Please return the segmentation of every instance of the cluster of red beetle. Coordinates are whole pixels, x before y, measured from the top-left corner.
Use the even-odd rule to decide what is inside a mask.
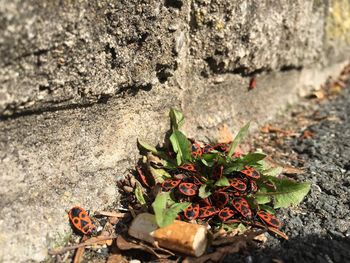
[[[223,166],[218,165],[214,165],[210,171],[199,162],[196,162],[176,167],[178,169],[169,171],[173,178],[164,181],[161,185],[163,191],[172,191],[173,198],[178,202],[189,202],[191,203],[187,209],[178,215],[178,219],[189,221],[199,219],[203,221],[212,222],[238,223],[243,222],[260,222],[274,228],[278,228],[282,226],[281,222],[272,214],[264,210],[260,210],[258,205],[251,206],[247,200],[250,196],[258,191],[258,186],[257,181],[260,177],[260,173],[252,167],[246,166],[243,170],[232,172],[226,176],[230,186],[219,186],[211,185],[212,193],[206,198],[200,198],[199,193],[200,187],[206,184],[208,180],[217,181],[222,177],[223,171]],[[208,144],[202,147],[197,142],[190,140],[192,144],[191,154],[197,160],[204,154],[214,151],[218,152],[224,155],[228,153],[230,144],[217,144],[213,146]],[[137,168],[139,178],[143,184],[148,186],[146,179],[141,167]],[[237,158],[241,156],[241,153],[235,152],[233,157]],[[268,184],[268,182],[263,183]]]

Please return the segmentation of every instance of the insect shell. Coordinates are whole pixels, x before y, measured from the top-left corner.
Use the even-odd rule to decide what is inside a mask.
[[[86,235],[88,235],[92,233],[96,228],[92,223],[90,217],[89,217],[87,212],[82,208],[78,206],[75,206],[70,210],[68,214],[71,222],[76,229],[80,232]]]
[[[257,85],[257,80],[255,76],[253,76],[250,80],[249,86],[249,90],[251,90],[256,89]]]

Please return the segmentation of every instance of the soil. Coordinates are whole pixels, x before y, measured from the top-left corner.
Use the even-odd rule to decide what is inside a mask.
[[[258,250],[254,245],[240,254],[228,255],[223,262],[258,262],[262,263],[273,262],[316,262],[323,263],[350,262],[350,212],[349,208],[350,200],[350,116],[350,89],[345,89],[336,98],[316,103],[303,103],[292,110],[290,116],[285,116],[273,124],[283,130],[292,131],[293,136],[277,133],[259,134],[256,139],[256,146],[261,148],[271,154],[273,159],[295,167],[303,168],[305,172],[288,176],[299,181],[307,181],[311,183],[311,190],[302,203],[297,207],[279,210],[278,215],[285,223],[282,229],[289,237],[288,241],[269,235],[268,240]]]

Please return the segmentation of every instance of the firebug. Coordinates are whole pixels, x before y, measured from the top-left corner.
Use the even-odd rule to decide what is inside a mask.
[[[235,212],[231,209],[228,207],[223,208],[221,211],[220,211],[218,215],[219,217],[222,221],[226,221],[230,218],[234,216]]]
[[[198,186],[192,183],[188,183],[184,182],[180,184],[178,188],[180,192],[181,193],[188,196],[193,196],[197,194],[198,187],[196,187]]]
[[[237,178],[232,178],[234,179],[229,179],[229,182],[232,187],[240,191],[244,191],[248,188],[247,187],[246,183],[241,180]]]
[[[192,164],[185,164],[181,166],[178,167],[184,170],[190,171],[192,172],[196,172],[196,169],[194,165]]]
[[[165,180],[162,184],[162,188],[166,191],[168,191],[174,188],[180,184],[181,180],[175,179],[169,179]]]
[[[199,215],[199,209],[200,209],[198,204],[194,205],[195,204],[191,204],[187,209],[185,209],[184,213],[184,217],[189,220],[195,220]]]
[[[260,178],[260,174],[254,169],[248,166],[245,166],[245,169],[240,171],[242,173],[249,177],[256,179],[259,179]]]
[[[87,212],[82,208],[78,206],[75,206],[70,210],[68,214],[71,222],[76,229],[82,233],[86,235],[91,234],[92,231],[96,229],[96,228],[92,223],[90,217],[89,217]]]
[[[256,214],[264,221],[264,222],[271,226],[276,228],[280,228],[282,225],[282,223],[273,215],[265,211],[261,210]]]
[[[223,192],[214,192],[210,197],[214,204],[218,207],[223,207],[228,203],[229,197],[227,193]]]
[[[232,202],[233,207],[244,217],[249,218],[253,217],[252,216],[252,212],[248,203],[245,199],[241,197],[236,197],[238,198],[234,198]]]
[[[208,207],[203,207],[199,209],[199,216],[197,217],[201,218],[204,218],[212,216],[218,213],[220,210],[212,206],[206,206]]]

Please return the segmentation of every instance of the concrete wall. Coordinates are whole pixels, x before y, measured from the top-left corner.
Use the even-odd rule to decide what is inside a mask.
[[[89,1],[12,1],[0,0],[0,117],[0,167],[2,184],[0,188],[0,261],[9,262],[41,261],[46,257],[48,248],[70,233],[66,212],[72,205],[79,204],[92,211],[119,204],[115,180],[133,167],[137,158],[136,140],[139,136],[155,143],[160,142],[168,126],[167,114],[170,107],[182,108],[187,118],[185,133],[204,139],[208,136],[215,139],[219,127],[226,124],[233,129],[250,119],[256,124],[264,122],[313,86],[317,87],[330,75],[337,75],[349,58],[350,40],[350,6],[347,0],[283,1],[215,1],[203,0],[183,1],[179,0]],[[248,92],[249,77],[257,75],[258,88]]]

